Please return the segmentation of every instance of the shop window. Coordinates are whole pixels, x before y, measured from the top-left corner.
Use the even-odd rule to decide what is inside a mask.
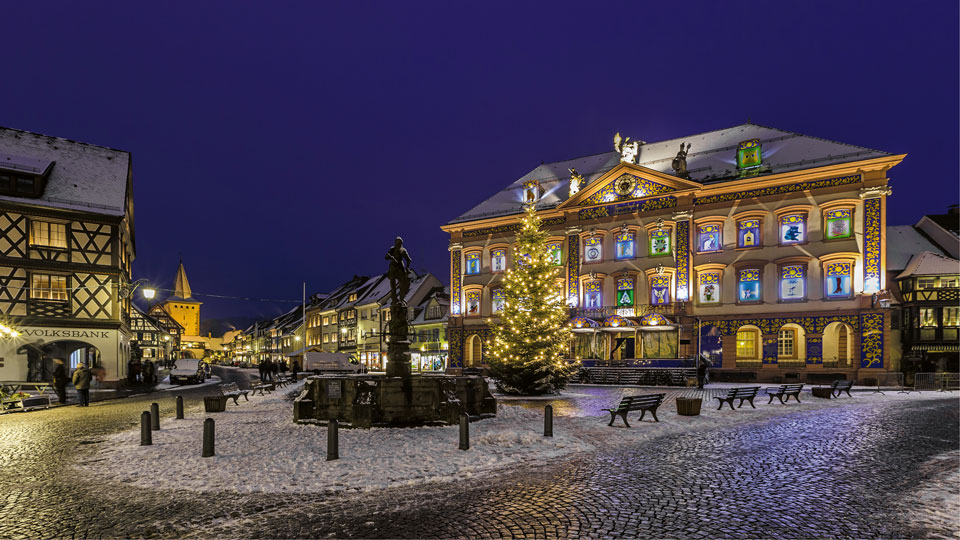
[[[937,321],[936,308],[920,308],[920,327],[937,327],[938,325]]]
[[[946,327],[957,327],[960,323],[960,307],[942,307],[942,324]]]
[[[850,298],[852,295],[852,272],[853,264],[850,262],[839,262],[835,263],[830,263],[825,266],[825,294],[827,298]]]
[[[649,250],[650,256],[663,256],[671,254],[671,233],[670,229],[655,229],[650,232],[649,244]]]
[[[837,209],[824,212],[824,235],[826,239],[838,239],[851,237],[853,233],[852,220],[852,215],[853,211],[850,209]]]
[[[757,219],[742,220],[738,224],[738,248],[752,248],[761,246],[760,238],[760,228],[761,222]]]
[[[602,299],[602,281],[591,281],[584,284],[584,293],[585,307],[589,309],[598,309],[603,306]]]
[[[501,272],[505,271],[506,267],[506,249],[495,249],[491,251],[491,272]]]
[[[777,343],[779,359],[797,359],[796,348],[796,337],[797,333],[795,329],[789,328],[779,330]]]
[[[562,255],[562,242],[552,242],[547,244],[548,255],[550,259],[550,263],[555,266],[562,266],[563,262]]]
[[[960,278],[956,277],[940,277],[940,288],[958,288],[958,282],[960,282]]]
[[[805,267],[802,265],[789,265],[781,267],[780,286],[780,299],[784,301],[796,301],[805,299]]]
[[[665,305],[670,304],[671,300],[670,289],[670,276],[665,275],[652,276],[650,281],[651,287],[651,305]]]
[[[67,281],[67,277],[60,275],[33,274],[30,295],[31,299],[58,301],[68,301]]]
[[[742,303],[760,302],[762,300],[760,278],[760,270],[756,268],[742,269],[739,271],[738,286],[738,301]]]
[[[698,299],[700,304],[720,304],[720,286],[721,276],[720,272],[701,272],[698,278]]]
[[[466,316],[480,316],[480,305],[481,291],[478,290],[465,291],[466,303]]]
[[[465,254],[465,274],[470,275],[475,275],[480,273],[481,262],[480,260],[481,256],[480,252],[473,252]]]
[[[747,329],[737,330],[736,341],[736,350],[737,358],[748,360],[758,358],[757,354],[758,350],[757,342],[760,334],[755,330]]]
[[[699,227],[698,236],[698,252],[716,252],[722,250],[722,230],[719,224],[704,225]]]
[[[635,246],[635,235],[631,232],[623,232],[615,236],[616,252],[616,260],[630,259],[634,259],[636,251]]]
[[[492,300],[492,312],[496,314],[502,312],[504,308],[505,304],[505,292],[503,288],[499,288],[493,290],[491,294]]]
[[[635,296],[635,292],[634,279],[631,277],[622,277],[617,279],[617,295],[616,304],[618,308],[631,308],[634,306]]]
[[[921,277],[917,279],[917,286],[918,290],[928,289],[932,289],[936,287],[936,278],[932,277]]]
[[[806,214],[788,214],[780,217],[780,245],[791,245],[804,243],[806,239]]]
[[[49,247],[61,249],[67,249],[66,230],[66,225],[62,223],[57,223],[31,220],[30,239],[30,244],[34,246]]]
[[[591,237],[584,240],[584,260],[589,263],[602,261],[602,237]]]

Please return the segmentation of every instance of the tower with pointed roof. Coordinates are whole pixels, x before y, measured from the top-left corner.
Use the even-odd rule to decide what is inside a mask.
[[[191,288],[181,260],[176,276],[173,295],[167,298],[163,305],[168,314],[184,328],[184,334],[188,336],[200,336],[200,310],[201,302],[193,298]]]

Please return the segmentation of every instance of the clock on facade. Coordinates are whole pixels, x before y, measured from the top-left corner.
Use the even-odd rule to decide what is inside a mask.
[[[615,183],[614,188],[617,194],[621,196],[627,196],[633,193],[636,187],[636,179],[631,176],[626,175],[619,178]]]

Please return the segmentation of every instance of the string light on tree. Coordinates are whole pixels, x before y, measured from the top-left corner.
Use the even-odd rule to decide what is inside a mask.
[[[558,294],[557,283],[561,267],[555,266],[553,256],[547,245],[548,234],[540,229],[541,221],[535,210],[535,205],[527,205],[521,227],[515,239],[516,265],[505,272],[503,277],[504,303],[499,322],[493,326],[493,337],[491,351],[491,371],[499,391],[512,394],[536,395],[559,392],[565,385],[575,367],[565,362],[562,355],[569,343],[570,333],[567,323],[568,311],[562,294]]]

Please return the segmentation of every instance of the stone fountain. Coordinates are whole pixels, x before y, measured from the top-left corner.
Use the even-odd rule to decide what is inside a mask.
[[[437,424],[457,424],[462,412],[472,417],[488,417],[496,415],[496,401],[490,392],[486,380],[480,376],[459,376],[440,374],[411,374],[410,346],[408,322],[408,308],[405,301],[410,285],[410,256],[402,244],[402,239],[398,237],[386,255],[389,265],[387,276],[390,282],[390,318],[387,335],[387,368],[385,374],[327,375],[309,377],[301,394],[294,402],[294,420],[298,422],[336,419],[342,423],[357,427],[390,426],[398,427]]]

